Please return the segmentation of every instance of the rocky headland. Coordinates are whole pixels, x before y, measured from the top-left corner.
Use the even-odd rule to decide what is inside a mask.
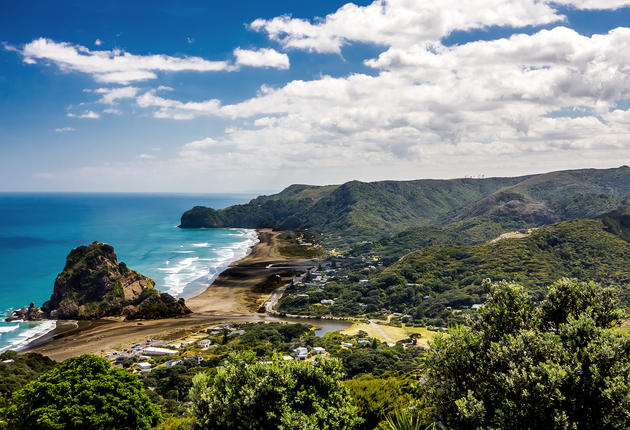
[[[112,246],[104,243],[95,242],[88,246],[80,246],[72,250],[68,256],[64,270],[57,276],[51,298],[39,308],[32,303],[29,307],[13,311],[7,320],[72,319],[96,319],[106,317],[123,317],[127,319],[155,319],[172,317],[191,313],[183,299],[177,299],[166,293],[161,293],[155,288],[153,280],[127,267],[125,263],[119,262]]]

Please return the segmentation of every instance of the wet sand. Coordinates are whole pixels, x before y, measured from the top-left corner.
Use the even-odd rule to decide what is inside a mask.
[[[249,255],[231,264],[202,294],[185,301],[194,314],[183,317],[157,320],[127,321],[108,319],[89,321],[79,321],[77,325],[59,323],[57,329],[27,346],[23,351],[36,352],[46,355],[55,360],[61,360],[86,353],[99,355],[126,346],[145,341],[150,338],[176,338],[229,319],[250,316],[254,318],[258,316],[257,312],[277,286],[290,280],[295,272],[314,265],[313,261],[282,255],[281,249],[286,243],[279,237],[279,233],[266,229],[258,231],[260,242],[253,247]]]
[[[253,247],[250,254],[234,263],[217,277],[211,286],[199,295],[186,301],[187,306],[196,314],[213,315],[248,315],[257,312],[278,285],[272,285],[275,277],[280,277],[284,283],[292,278],[296,268],[312,266],[312,261],[281,255],[280,248],[286,244],[279,237],[279,233],[267,229],[259,230],[259,243]]]

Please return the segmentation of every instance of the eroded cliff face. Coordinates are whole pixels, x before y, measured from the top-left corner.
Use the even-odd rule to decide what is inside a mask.
[[[18,309],[15,313],[25,320],[46,317],[53,319],[93,319],[112,316],[121,316],[128,319],[143,318],[164,318],[190,313],[182,298],[178,300],[165,293],[160,293],[154,286],[153,280],[130,269],[123,263],[118,261],[112,246],[103,243],[95,242],[90,245],[77,247],[70,252],[63,270],[56,279],[52,296],[42,307],[40,312],[31,306],[28,313]]]

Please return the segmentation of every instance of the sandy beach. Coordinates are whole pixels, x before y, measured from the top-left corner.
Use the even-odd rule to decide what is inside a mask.
[[[101,354],[125,346],[144,341],[149,338],[173,338],[198,331],[207,326],[228,320],[232,317],[239,319],[249,316],[256,318],[258,310],[274,290],[291,279],[296,271],[314,265],[313,261],[282,255],[281,248],[287,244],[279,237],[279,233],[268,229],[263,229],[258,231],[260,241],[247,256],[233,263],[201,294],[185,301],[194,314],[185,317],[155,320],[131,321],[122,321],[105,319],[92,321],[79,321],[78,325],[66,325],[31,343],[25,351],[42,353],[56,360],[63,360],[70,357],[88,353],[93,354]]]

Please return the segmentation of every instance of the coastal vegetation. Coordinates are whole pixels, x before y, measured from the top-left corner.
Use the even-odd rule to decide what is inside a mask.
[[[563,279],[548,286],[546,299],[536,304],[523,286],[513,282],[485,283],[487,302],[467,324],[452,327],[447,334],[437,334],[428,349],[416,346],[413,337],[389,346],[360,332],[352,336],[333,332],[318,338],[307,325],[272,323],[227,324],[208,328],[206,346],[189,343],[172,356],[148,358],[152,371],[139,373],[136,359],[117,361],[119,368],[112,368],[107,360],[89,355],[69,359],[50,368],[49,363],[34,355],[19,359],[33,367],[22,387],[14,391],[1,413],[0,428],[54,429],[59,428],[105,429],[113,428],[202,429],[241,428],[324,428],[334,429],[435,428],[472,429],[495,428],[601,428],[622,429],[630,426],[630,341],[615,330],[622,316],[614,290],[592,282]],[[304,360],[296,359],[297,347],[312,353]]]
[[[620,337],[611,328],[618,324],[621,313],[615,306],[614,292],[595,284],[565,279],[551,285],[547,299],[539,306],[533,306],[524,288],[518,284],[505,282],[489,285],[488,301],[473,325],[453,327],[448,337],[437,337],[426,357],[426,381],[423,388],[428,404],[432,405],[434,420],[449,429],[518,428],[575,429],[627,429],[630,425],[630,346],[627,338]]]
[[[206,429],[277,429],[284,430],[298,428],[308,430],[328,429],[333,430],[353,429],[361,421],[345,387],[338,383],[343,375],[341,363],[338,359],[324,359],[312,361],[291,360],[285,363],[279,356],[268,362],[257,361],[255,352],[230,356],[226,364],[218,369],[213,375],[202,373],[194,377],[190,395],[192,402],[192,414],[196,417],[195,428]]]
[[[111,368],[109,363],[106,359],[88,355],[69,359],[59,364],[14,394],[6,411],[6,424],[8,429],[75,429],[79,430],[100,429],[150,429],[161,421],[161,416],[158,408],[150,402],[139,378],[122,369]]]

